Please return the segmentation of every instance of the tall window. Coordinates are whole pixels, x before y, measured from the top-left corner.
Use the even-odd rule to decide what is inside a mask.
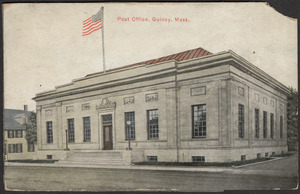
[[[16,133],[16,138],[22,138],[23,136],[23,131],[21,130],[17,130]]]
[[[90,117],[83,117],[83,121],[84,133],[84,142],[90,142],[91,140],[91,134],[90,121]]]
[[[8,135],[8,138],[14,138],[14,131],[9,130],[11,131],[7,131]]]
[[[244,105],[240,104],[238,106],[238,132],[239,138],[244,138]]]
[[[274,114],[272,113],[270,113],[270,137],[273,138],[274,138]]]
[[[280,116],[280,139],[284,138],[283,137],[283,116]]]
[[[159,133],[158,116],[158,110],[149,110],[147,111],[148,125],[148,139],[157,139],[159,137]]]
[[[68,138],[69,142],[75,142],[75,132],[74,123],[74,119],[68,119]]]
[[[263,138],[267,138],[267,112],[265,111],[263,111]]]
[[[47,132],[47,143],[53,143],[53,132],[52,121],[48,121],[50,122],[46,122]]]
[[[22,144],[16,144],[16,153],[22,153]]]
[[[259,138],[259,109],[255,109],[255,137],[258,138]]]
[[[15,144],[8,144],[8,152],[11,153],[15,153],[16,152],[15,149]]]
[[[28,150],[26,151],[30,152],[34,152],[34,143],[28,143],[28,149],[27,147]]]
[[[128,137],[130,137],[131,140],[134,140],[135,138],[135,113],[133,112],[126,112],[125,115],[125,134],[126,140],[129,139]],[[131,122],[130,126],[127,125],[127,121],[130,121]]]
[[[206,137],[206,131],[207,133],[206,124],[206,105],[204,104],[202,105],[193,105],[192,108],[193,130],[193,137]]]

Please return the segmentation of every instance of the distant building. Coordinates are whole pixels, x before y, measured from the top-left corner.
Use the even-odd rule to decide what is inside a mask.
[[[26,128],[25,123],[28,122],[31,116],[32,112],[31,112],[27,110],[27,106],[25,105],[23,110],[8,109],[4,109],[4,155],[6,160],[17,160],[32,159],[36,159],[36,153],[35,144],[28,144],[26,138],[26,134],[25,130]]]
[[[201,48],[195,49],[98,73],[91,74],[65,85],[59,86],[53,90],[37,94],[34,99],[37,104],[38,147],[38,159],[44,159],[49,158],[63,160],[79,152],[94,152],[102,153],[118,152],[130,162],[152,161],[167,162],[224,162],[253,159],[258,157],[265,157],[287,151],[287,123],[286,112],[288,88],[232,51],[227,51],[213,54]]]

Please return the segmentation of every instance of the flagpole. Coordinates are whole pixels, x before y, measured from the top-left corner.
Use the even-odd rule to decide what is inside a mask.
[[[102,13],[102,25],[101,23],[102,27],[102,43],[103,57],[103,68],[104,74],[106,72],[105,63],[105,57],[104,42],[104,7],[101,7]]]

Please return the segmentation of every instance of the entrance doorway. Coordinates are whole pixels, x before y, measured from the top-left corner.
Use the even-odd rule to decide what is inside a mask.
[[[106,150],[112,150],[113,148],[113,141],[112,124],[112,115],[110,114],[106,114],[108,115],[102,115],[102,119],[103,133],[103,149]]]

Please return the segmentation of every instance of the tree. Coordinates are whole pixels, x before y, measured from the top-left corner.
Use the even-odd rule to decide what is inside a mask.
[[[287,109],[287,136],[288,150],[293,151],[297,150],[298,146],[298,92],[295,88],[289,87],[290,93],[287,100],[288,100]]]
[[[36,117],[36,113],[33,112],[31,115],[30,120],[25,124],[26,126],[26,139],[29,145],[30,144],[35,143],[37,140],[37,130]]]

